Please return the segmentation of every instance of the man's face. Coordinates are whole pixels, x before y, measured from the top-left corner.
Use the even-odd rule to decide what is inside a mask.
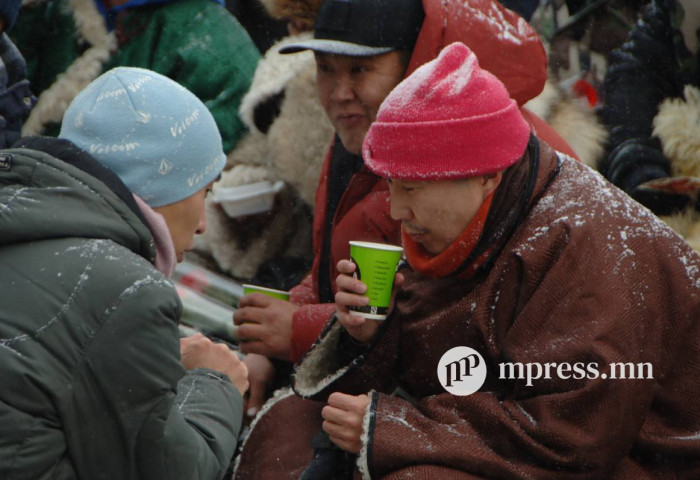
[[[316,53],[318,95],[330,121],[346,149],[360,155],[363,141],[371,123],[375,120],[379,106],[392,89],[402,80],[405,71],[404,56],[401,52],[394,51],[381,55],[366,57],[359,57]]]
[[[437,255],[454,242],[472,220],[485,199],[493,192],[500,182],[503,174],[499,173],[491,176],[481,176],[458,180],[426,181],[420,182],[395,179],[389,179],[391,198],[391,217],[402,222],[402,229],[410,235],[414,242],[421,244],[430,254]]]
[[[154,208],[153,210],[162,215],[167,223],[174,246],[177,257],[177,261],[181,262],[184,258],[185,251],[191,250],[194,246],[194,234],[203,234],[206,229],[205,200],[207,194],[211,189],[213,182],[208,185],[191,196],[183,200],[172,204]]]

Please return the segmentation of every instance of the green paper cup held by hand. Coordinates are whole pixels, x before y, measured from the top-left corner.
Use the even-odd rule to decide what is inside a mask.
[[[375,320],[384,320],[387,315],[397,266],[402,254],[403,249],[397,246],[377,243],[357,241],[350,241],[350,251],[351,259],[356,265],[354,277],[362,281],[367,287],[366,295],[369,299],[369,305],[360,307],[356,306],[349,306],[350,314],[362,316]]]
[[[289,292],[259,286],[248,284],[243,284],[243,291],[244,295],[251,293],[260,293],[268,296],[286,301],[289,301],[290,296]]]

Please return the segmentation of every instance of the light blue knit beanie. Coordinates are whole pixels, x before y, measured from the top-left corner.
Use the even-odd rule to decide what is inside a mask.
[[[172,80],[153,71],[129,67],[117,67],[103,74],[86,87],[71,103],[64,116],[59,137],[69,140],[90,154],[103,165],[114,171],[129,189],[152,207],[164,206],[188,198],[217,178],[224,166],[226,158],[223,150],[221,137],[213,117],[204,104],[193,94]]]

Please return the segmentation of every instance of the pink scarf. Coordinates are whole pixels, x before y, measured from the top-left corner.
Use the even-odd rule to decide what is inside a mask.
[[[167,225],[163,217],[137,196],[133,195],[136,202],[141,212],[147,221],[155,242],[156,248],[156,253],[155,268],[169,278],[171,277],[174,272],[177,261],[174,245]]]

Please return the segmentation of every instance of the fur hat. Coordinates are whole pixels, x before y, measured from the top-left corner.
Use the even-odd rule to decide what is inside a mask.
[[[291,19],[300,19],[311,25],[313,25],[323,0],[259,0],[270,16],[277,20],[288,21]]]
[[[475,54],[463,43],[454,43],[443,49],[437,59],[422,66],[403,81],[389,94],[380,107],[376,119],[367,133],[363,147],[363,158],[369,169],[380,176],[413,180],[457,179],[493,173],[511,166],[523,156],[530,137],[530,126],[523,118],[515,101],[510,98],[504,85],[492,74],[480,68]]]
[[[150,70],[128,67],[117,67],[100,76],[76,97],[66,111],[59,136],[70,141],[87,152],[103,165],[115,172],[129,189],[153,208],[174,203],[189,197],[217,178],[225,165],[226,158],[223,150],[221,137],[213,117],[205,105],[193,94],[171,79]]]

